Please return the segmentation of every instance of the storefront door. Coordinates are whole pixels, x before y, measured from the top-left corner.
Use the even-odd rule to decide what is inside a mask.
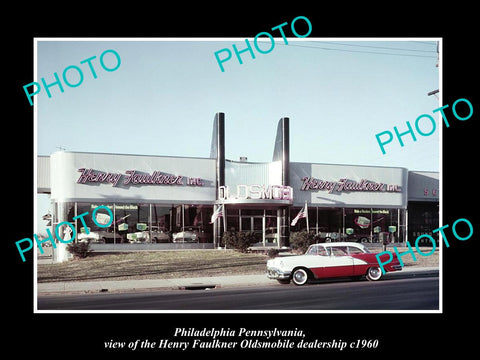
[[[274,245],[278,246],[278,235],[279,233],[277,225],[277,216],[264,214],[262,215],[240,215],[240,231],[252,232],[255,236],[258,243],[262,243],[263,246],[270,245]]]
[[[279,246],[280,231],[280,227],[282,223],[282,218],[277,209],[242,208],[234,208],[233,206],[226,209],[227,218],[225,227],[228,231],[251,232],[255,235],[256,243],[254,246]],[[223,232],[223,222],[220,229],[217,226],[217,231]],[[220,242],[221,236],[219,234],[218,241]]]
[[[254,216],[240,216],[240,231],[247,232],[252,232],[255,236],[258,242],[265,242],[265,227],[264,216],[260,215]]]

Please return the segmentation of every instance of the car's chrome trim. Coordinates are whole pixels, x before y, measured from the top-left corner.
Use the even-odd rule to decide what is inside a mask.
[[[278,269],[274,268],[267,268],[266,275],[268,278],[272,279],[285,280],[290,278],[290,276],[291,272],[283,272]]]

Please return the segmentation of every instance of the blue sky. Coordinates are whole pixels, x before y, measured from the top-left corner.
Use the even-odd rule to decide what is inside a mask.
[[[75,151],[209,157],[214,114],[220,111],[226,113],[226,158],[237,160],[241,156],[247,156],[249,161],[260,162],[271,161],[277,122],[283,115],[290,118],[291,144],[291,161],[407,167],[411,170],[439,171],[439,128],[438,113],[433,115],[431,111],[439,106],[439,101],[426,93],[439,88],[439,70],[437,66],[435,39],[397,41],[361,39],[304,39],[288,38],[289,46],[279,37],[271,53],[261,54],[254,49],[256,58],[252,59],[248,52],[242,54],[243,65],[234,57],[224,64],[225,72],[220,71],[213,52],[236,45],[240,49],[245,48],[245,39],[159,39],[155,41],[102,39],[66,40],[37,39],[37,82],[43,77],[48,84],[54,81],[53,72],[61,76],[66,66],[75,65],[82,69],[85,80],[76,88],[65,86],[62,94],[56,85],[50,88],[53,97],[48,98],[44,89],[35,97],[37,108],[38,155],[48,155],[62,147],[68,151]],[[437,131],[429,137],[417,136],[416,143],[408,136],[403,137],[406,146],[402,147],[395,141],[386,146],[386,154],[382,155],[374,134],[397,127],[407,131],[406,120],[413,124],[420,114],[431,114],[437,121]],[[99,64],[100,54],[109,49],[115,50],[121,56],[121,65],[116,71],[106,72]],[[79,62],[95,55],[93,63],[98,77],[94,80],[87,65]],[[75,71],[70,71],[70,81],[75,82]],[[105,60],[114,64],[113,56],[105,56]],[[270,43],[259,45],[266,50]]]
[[[407,130],[406,120],[413,124],[420,114],[431,114],[439,105],[439,100],[426,94],[440,87],[434,39],[387,41],[304,39],[288,38],[289,46],[279,37],[271,53],[261,54],[255,51],[255,59],[248,53],[242,53],[243,65],[234,57],[224,64],[225,72],[221,71],[213,53],[236,44],[240,50],[245,48],[245,38],[215,39],[216,40],[170,39],[120,41],[111,39],[60,40],[37,39],[37,82],[44,78],[47,84],[53,83],[55,71],[61,79],[64,68],[74,65],[82,69],[84,79],[78,87],[72,88],[65,85],[63,94],[56,85],[50,88],[52,97],[48,98],[44,89],[34,98],[37,114],[37,155],[49,155],[61,148],[70,151],[197,157],[209,157],[213,120],[216,112],[224,112],[226,120],[226,157],[237,161],[241,155],[254,162],[270,162],[272,158],[278,120],[285,116],[290,118],[291,161],[303,162],[405,167],[411,170],[439,171],[439,124],[437,112],[437,131],[429,137],[417,136],[416,143],[408,135],[403,137],[404,148],[396,141],[386,146],[386,155],[382,154],[374,135],[398,127],[400,132]],[[100,55],[109,48],[120,54],[121,66],[111,73],[103,70],[99,62]],[[49,211],[49,196],[40,195],[37,204],[37,233],[43,232],[45,223],[40,217]],[[113,68],[117,63],[111,53],[104,57],[106,67]],[[91,62],[98,76],[94,79],[87,64],[79,63],[96,55]],[[69,70],[67,77],[72,84],[79,82],[75,70]],[[263,49],[269,49],[268,43],[258,45]]]

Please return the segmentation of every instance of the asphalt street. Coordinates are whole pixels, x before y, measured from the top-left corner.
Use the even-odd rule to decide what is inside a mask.
[[[136,293],[105,293],[52,296],[39,296],[38,301],[38,310],[439,310],[439,280],[438,273],[410,278],[399,278],[385,279],[377,282],[344,280],[326,281],[325,280],[299,287],[292,284],[286,285],[275,284],[270,286],[199,290],[167,290]]]

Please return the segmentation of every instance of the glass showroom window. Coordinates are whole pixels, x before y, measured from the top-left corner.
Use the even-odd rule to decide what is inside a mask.
[[[172,215],[174,211],[172,206],[159,205],[151,204],[151,224],[149,229],[150,233],[150,238],[152,243],[166,243],[171,242],[172,230]]]
[[[439,232],[433,233],[433,230],[439,228],[439,220],[438,203],[420,202],[409,202],[408,219],[408,229],[409,233],[408,235],[409,243],[413,246],[417,238],[418,237],[425,234],[432,236],[438,245],[438,240]],[[426,238],[422,238],[418,241],[420,245],[424,245],[431,246],[431,242]]]
[[[342,225],[342,220],[343,208],[327,208],[308,206],[308,216],[309,230],[318,234],[322,237],[327,237],[331,240],[332,235],[334,237],[336,236],[331,234],[337,234],[341,233]],[[292,231],[306,231],[307,225],[306,219],[300,219],[295,226],[291,227]],[[290,211],[290,219],[293,220],[298,214],[302,208],[300,207],[293,207]]]
[[[213,225],[209,224],[213,210],[213,206],[199,205],[184,205],[183,208],[184,213],[183,216],[184,226],[183,226],[186,231],[190,231],[198,234],[198,242],[203,243],[209,242],[213,242]]]
[[[75,226],[75,222],[72,217],[75,217],[75,203],[71,202],[55,202],[54,205],[52,218],[52,222],[50,230],[55,238],[55,230],[58,224],[64,222],[69,222]],[[60,236],[64,239],[63,230],[69,226],[65,225],[58,230]]]
[[[269,245],[278,245],[279,241],[278,224],[278,213],[276,209],[272,210],[268,208],[265,212],[265,243]]]
[[[343,208],[327,208],[317,207],[317,224],[315,228],[316,233],[320,240],[321,241],[345,241],[345,235],[343,232]]]
[[[121,238],[120,243],[140,243],[151,242],[149,231],[148,232],[150,208],[149,204],[115,204],[115,217],[116,229]]]
[[[89,215],[82,217],[86,225],[86,229],[80,219],[76,219],[75,224],[77,231],[77,240],[79,241],[93,243],[114,243],[116,236],[119,241],[120,237],[115,232],[115,227],[113,221],[110,226],[106,228],[98,227],[94,222],[91,216],[95,208],[101,205],[109,208],[114,214],[114,208],[113,204],[105,204],[77,203],[76,215],[79,215],[88,212]],[[87,234],[87,228],[89,233]]]
[[[340,233],[342,232],[343,224],[342,220],[343,216],[343,208],[327,208],[317,207],[318,215],[318,232]]]
[[[398,236],[399,228],[398,224],[399,214],[399,209],[381,209],[359,208],[350,208],[345,210],[345,232],[349,241],[371,242],[377,243],[384,240],[387,241],[386,236],[389,242],[398,241],[399,235]]]

